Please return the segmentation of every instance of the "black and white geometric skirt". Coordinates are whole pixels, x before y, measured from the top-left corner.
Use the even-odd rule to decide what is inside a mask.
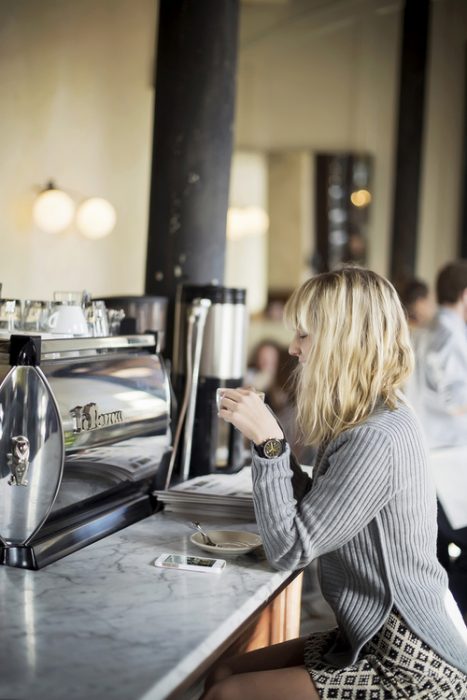
[[[322,661],[323,656],[333,644],[338,633],[337,629],[311,635],[306,642],[304,658],[305,666],[312,678],[322,700],[389,700],[411,698],[418,700],[467,700],[467,677],[459,670],[445,661],[408,629],[397,611],[393,609],[381,630],[363,647],[358,659],[353,665],[343,668],[335,668]]]

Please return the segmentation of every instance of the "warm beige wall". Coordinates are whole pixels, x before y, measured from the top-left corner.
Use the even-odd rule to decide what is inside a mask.
[[[94,294],[143,292],[151,152],[151,128],[154,92],[152,86],[157,3],[152,0],[17,0],[0,4],[0,278],[7,296],[47,297],[57,288],[89,288]],[[354,0],[347,2],[314,3],[310,1],[310,11],[280,26],[273,17],[266,31],[251,29],[240,47],[236,132],[236,146],[263,152],[300,149],[363,149],[376,156],[369,265],[387,273],[391,211],[401,3],[393,0]],[[431,280],[440,264],[455,254],[458,229],[464,73],[464,43],[467,38],[465,0],[435,0],[433,11],[419,245],[417,273]],[[76,193],[76,198],[99,194],[109,199],[117,209],[118,224],[110,238],[95,242],[82,238],[73,230],[53,238],[35,229],[30,218],[34,189],[52,176],[63,187]],[[287,3],[279,10],[289,12]]]
[[[399,60],[399,48],[403,3],[383,0],[356,1],[346,3],[331,2],[314,10],[311,0],[309,12],[289,21],[282,27],[272,21],[267,31],[249,31],[240,53],[238,112],[236,135],[239,144],[271,151],[307,148],[314,150],[338,149],[367,151],[375,155],[375,165],[368,265],[379,271],[388,274],[392,217]],[[419,237],[416,273],[431,282],[440,266],[457,255],[459,228],[463,133],[465,46],[467,39],[467,2],[463,0],[432,0],[432,10],[420,202]],[[291,276],[295,275],[292,263],[288,270]]]
[[[310,215],[311,192],[310,163],[311,159],[309,151],[296,150],[271,153],[269,157],[269,208],[270,214],[268,272],[269,287],[276,291],[289,290],[309,276],[310,250],[309,242],[311,228]]]
[[[460,225],[463,130],[465,52],[467,39],[467,3],[463,0],[439,0],[432,4],[432,28],[430,40],[431,51],[426,109],[425,136],[425,148],[420,209],[419,236],[417,263],[417,273],[431,283],[435,278],[437,270],[447,261],[457,256]]]
[[[139,293],[143,291],[151,153],[153,97],[153,63],[157,2],[150,0],[17,0],[0,4],[0,278],[5,296],[50,297],[54,289],[88,289],[93,293]],[[30,219],[35,186],[44,184],[50,178],[76,195],[76,199],[96,195],[107,197],[117,209],[118,223],[112,235],[100,241],[88,241],[73,230],[52,237],[37,230]]]
[[[234,209],[242,216],[241,222],[229,216],[227,220],[227,232],[225,274],[225,286],[247,288],[247,306],[251,313],[262,311],[266,305],[267,297],[267,220],[262,227],[260,222],[248,221],[249,208],[253,207],[259,211],[266,213],[268,209],[268,181],[267,158],[262,152],[245,152],[237,151],[233,156],[230,183],[229,199],[231,215]]]
[[[386,274],[388,263],[394,149],[400,19],[399,3],[380,0],[363,0],[359,2],[339,3],[331,2],[307,13],[277,29],[261,33],[250,32],[248,40],[241,47],[239,67],[236,136],[237,143],[242,147],[262,148],[267,151],[298,149],[322,150],[335,149],[369,151],[375,158],[374,194],[369,251],[369,265]]]

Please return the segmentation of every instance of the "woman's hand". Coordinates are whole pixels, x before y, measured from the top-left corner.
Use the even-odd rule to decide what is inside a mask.
[[[242,388],[233,389],[224,388],[221,394],[219,416],[236,427],[248,439],[256,444],[260,444],[270,438],[284,439],[284,434],[273,414],[268,409],[261,398],[254,390]]]

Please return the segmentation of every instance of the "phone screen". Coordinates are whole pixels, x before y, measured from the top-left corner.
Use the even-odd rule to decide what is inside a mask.
[[[194,566],[198,566],[211,567],[216,564],[216,560],[190,556],[171,554],[166,557],[165,562],[171,564],[186,564]]]

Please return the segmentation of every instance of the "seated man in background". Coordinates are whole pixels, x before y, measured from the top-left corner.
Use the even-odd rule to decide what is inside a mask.
[[[465,470],[467,468],[467,260],[458,260],[448,264],[437,274],[436,291],[439,308],[432,322],[425,328],[421,328],[413,336],[415,359],[415,370],[406,388],[406,393],[421,421],[430,449],[465,446],[466,450]],[[438,522],[438,558],[448,572],[451,590],[464,616],[467,614],[467,527],[453,529],[441,505],[439,505]],[[453,561],[449,555],[448,547],[453,542],[461,550],[460,555]],[[465,497],[466,525],[467,521],[467,492]]]

